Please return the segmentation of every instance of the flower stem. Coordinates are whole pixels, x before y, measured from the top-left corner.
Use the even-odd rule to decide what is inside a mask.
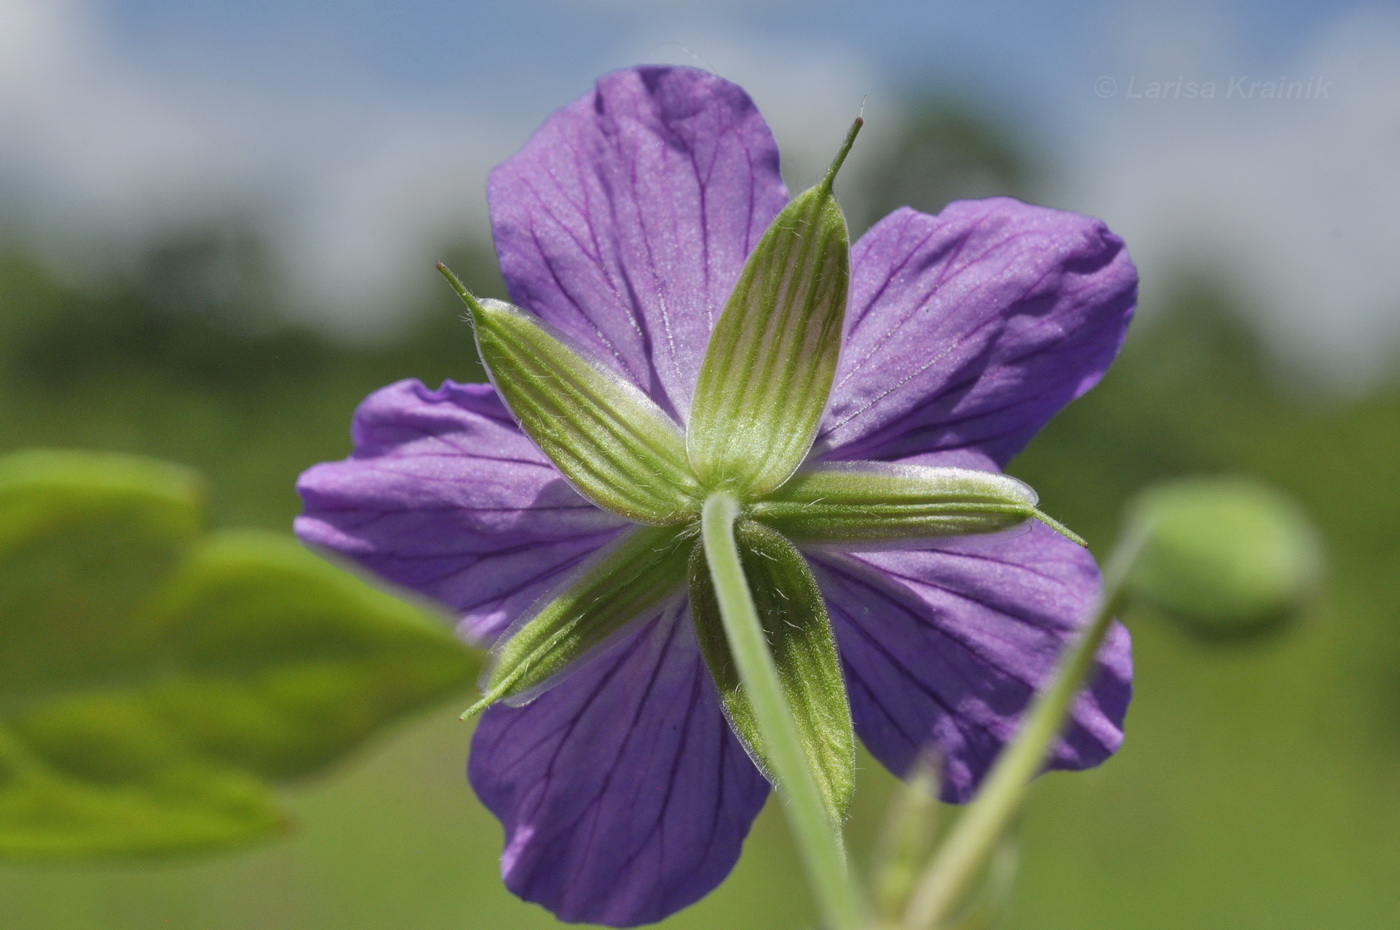
[[[925,871],[906,908],[904,926],[912,930],[932,930],[942,925],[960,906],[999,845],[1006,830],[1019,809],[1030,781],[1042,768],[1049,747],[1060,734],[1071,705],[1089,673],[1121,599],[1126,576],[1142,545],[1141,534],[1133,533],[1119,543],[1106,568],[1102,593],[1092,621],[1064,653],[1054,678],[1030,708],[1014,741],[1003,750],[975,800],[968,806]]]
[[[785,811],[824,921],[831,930],[862,930],[866,911],[861,894],[848,872],[841,829],[832,823],[802,749],[792,711],[788,705],[744,573],[734,535],[734,524],[741,510],[736,499],[722,490],[707,497],[702,510],[702,540],[725,632],[741,682],[752,705],[757,724],[764,740],[778,788],[788,801]]]

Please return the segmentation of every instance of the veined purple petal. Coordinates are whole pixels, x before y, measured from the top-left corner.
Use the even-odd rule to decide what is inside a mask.
[[[957,540],[933,550],[812,555],[814,571],[827,601],[844,662],[855,729],[871,753],[896,774],[904,775],[923,750],[931,748],[943,759],[943,798],[959,803],[969,799],[1005,743],[1011,738],[1031,698],[1045,684],[1068,640],[1090,617],[1100,580],[1089,553],[1038,523],[1019,536]],[[1101,650],[1095,683],[1077,698],[1068,730],[1054,748],[1049,768],[1078,769],[1098,765],[1118,748],[1131,689],[1130,643],[1126,630],[1115,623]]]
[[[483,715],[473,741],[468,775],[480,798],[502,822],[506,836],[502,875],[512,892],[550,909],[563,920],[625,926],[657,921],[707,894],[729,873],[739,856],[741,844],[767,795],[768,785],[729,729],[699,651],[687,608],[678,604],[665,609],[603,655],[523,707],[494,706]]]
[[[951,204],[935,218],[906,208],[897,210],[870,230],[853,247],[848,336],[817,447],[823,458],[892,460],[940,450],[975,447],[1004,466],[1061,407],[1096,384],[1120,347],[1136,301],[1136,272],[1121,241],[1095,219],[999,198]]]
[[[353,425],[354,454],[349,460],[313,466],[297,483],[305,507],[294,528],[303,541],[346,555],[388,580],[441,601],[462,615],[461,631],[469,640],[485,646],[585,557],[615,537],[627,523],[584,500],[524,434],[489,385],[446,383],[434,392],[415,380],[395,383],[369,396],[357,411]]]
[[[598,80],[595,90],[552,116],[519,153],[493,171],[488,189],[495,240],[503,274],[514,301],[595,350],[683,422],[712,325],[724,307],[748,253],[788,198],[779,174],[777,147],[766,125],[744,90],[709,73],[689,68],[645,67],[612,73]]]

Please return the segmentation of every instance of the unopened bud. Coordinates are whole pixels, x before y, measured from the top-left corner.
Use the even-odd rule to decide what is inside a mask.
[[[1203,639],[1238,640],[1268,632],[1296,616],[1307,603],[1320,578],[1320,544],[1309,520],[1294,502],[1275,489],[1242,477],[1211,477],[1180,480],[1148,489],[1133,507],[1131,519],[1144,538],[1141,552],[1128,579],[1129,596],[1137,603],[1158,610]]]

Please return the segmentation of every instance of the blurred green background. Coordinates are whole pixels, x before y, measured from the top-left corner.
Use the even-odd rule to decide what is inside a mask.
[[[1022,868],[1008,925],[1014,928],[1378,928],[1400,926],[1400,526],[1400,377],[1348,394],[1319,392],[1266,352],[1228,276],[1229,257],[1205,267],[1143,277],[1142,314],[1117,365],[1099,388],[1061,415],[1009,469],[1038,489],[1044,506],[1106,552],[1126,499],[1153,480],[1193,473],[1246,472],[1276,483],[1306,505],[1325,536],[1330,573],[1325,593],[1304,623],[1267,642],[1207,648],[1139,615],[1126,617],[1136,641],[1137,692],[1122,753],[1094,773],[1046,776],[1036,787],[1022,833]],[[209,476],[217,525],[287,529],[298,508],[292,485],[302,468],[347,454],[349,414],[366,393],[397,378],[476,380],[481,374],[460,309],[445,286],[424,306],[404,306],[403,325],[381,341],[343,342],[301,325],[293,298],[270,287],[268,246],[244,225],[213,223],[166,234],[98,286],[69,283],[20,245],[0,254],[0,451],[35,446],[124,450],[187,463]],[[34,930],[410,928],[417,930],[555,926],[550,914],[512,898],[497,878],[500,828],[474,798],[462,777],[470,728],[455,718],[467,694],[382,740],[334,775],[293,791],[298,827],[292,839],[252,850],[162,861],[46,866],[0,865],[0,926]],[[1035,157],[974,109],[926,97],[882,168],[843,192],[856,233],[889,206],[907,202],[933,211],[951,197],[1004,192],[1036,197]],[[677,928],[797,928],[813,919],[777,807],[769,804],[732,878],[710,897],[665,924]],[[851,834],[856,856],[864,860],[894,781],[864,756]],[[446,244],[422,258],[425,277],[440,257],[481,293],[501,292],[492,257],[477,244]]]

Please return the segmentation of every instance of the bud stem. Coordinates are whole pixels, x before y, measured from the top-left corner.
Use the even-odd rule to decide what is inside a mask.
[[[1128,574],[1143,545],[1142,533],[1131,533],[1118,544],[1106,567],[1101,597],[1092,620],[1062,656],[1058,670],[1027,713],[1014,740],[1001,753],[975,800],[968,806],[926,869],[906,908],[904,925],[911,930],[933,930],[943,925],[965,901],[1019,809],[1031,779],[1041,770],[1049,748],[1061,732],[1070,707],[1094,664],[1094,659],[1121,602]]]

